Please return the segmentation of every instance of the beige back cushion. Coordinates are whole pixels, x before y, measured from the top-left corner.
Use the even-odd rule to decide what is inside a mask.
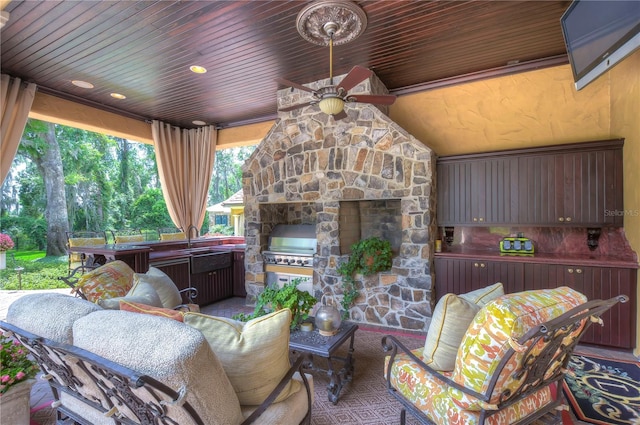
[[[161,233],[160,236],[160,240],[163,241],[186,240],[186,234],[183,232],[178,232],[176,233]]]
[[[140,242],[144,242],[145,238],[144,235],[116,235],[113,241],[117,244],[121,243]]]
[[[242,405],[259,405],[277,385],[290,368],[289,357],[289,340],[291,313],[287,308],[252,320],[246,323],[220,317],[209,316],[198,313],[184,313],[184,323],[202,332],[219,359],[220,359]],[[293,382],[282,392],[277,401],[283,400],[299,390],[299,383]]]
[[[434,310],[425,342],[423,353],[423,361],[432,368],[441,371],[453,371],[455,364],[456,354],[469,326],[480,309],[486,304],[504,294],[502,282],[461,295],[447,294],[439,300]]]
[[[147,273],[141,274],[136,272],[133,277],[133,290],[139,285],[143,283],[151,284],[160,298],[162,307],[169,308],[173,308],[181,304],[182,304],[182,297],[177,287],[169,276],[159,269],[154,267],[150,267]]]

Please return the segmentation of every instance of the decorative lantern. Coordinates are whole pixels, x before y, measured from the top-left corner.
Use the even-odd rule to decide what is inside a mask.
[[[324,336],[334,336],[338,331],[342,322],[340,311],[332,304],[328,306],[325,302],[325,297],[323,294],[322,301],[322,306],[317,311],[315,315],[315,324],[320,334]]]

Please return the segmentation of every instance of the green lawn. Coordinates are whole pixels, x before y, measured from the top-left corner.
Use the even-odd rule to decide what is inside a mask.
[[[7,251],[6,264],[6,269],[0,271],[0,289],[4,290],[27,289],[44,289],[63,288],[67,287],[65,283],[59,280],[58,277],[67,275],[68,260],[67,256],[55,257],[45,257],[45,251],[22,251],[16,252],[11,250]]]

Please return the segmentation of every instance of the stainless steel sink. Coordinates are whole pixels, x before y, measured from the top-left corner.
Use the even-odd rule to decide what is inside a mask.
[[[210,251],[197,254],[192,254],[190,258],[191,262],[191,274],[203,273],[225,268],[230,267],[232,262],[232,257],[230,252],[212,252]]]

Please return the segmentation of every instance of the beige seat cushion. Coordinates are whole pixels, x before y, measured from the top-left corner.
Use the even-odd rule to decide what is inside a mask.
[[[434,310],[425,342],[423,354],[423,361],[435,370],[444,371],[453,371],[455,364],[456,354],[468,328],[475,316],[484,305],[504,294],[502,282],[461,295],[447,294],[439,300]]]
[[[182,297],[177,287],[170,277],[158,268],[150,267],[147,273],[135,273],[133,277],[133,290],[138,285],[142,283],[147,283],[152,285],[160,298],[162,307],[173,309],[182,303]]]
[[[75,345],[141,373],[157,379],[175,390],[184,389],[186,402],[190,403],[205,424],[240,424],[243,419],[238,400],[220,362],[201,333],[177,321],[145,314],[140,314],[117,310],[102,310],[86,316],[76,321],[73,326],[73,335]],[[184,417],[173,418],[180,424],[193,424]]]
[[[185,313],[183,322],[202,332],[216,355],[220,359],[242,405],[259,405],[277,385],[290,367],[289,358],[289,341],[291,314],[290,310],[283,309],[249,321],[245,323],[226,318],[210,316],[197,313]],[[281,401],[299,390],[299,383],[293,381],[281,394],[276,401]]]
[[[120,309],[120,301],[125,301],[133,303],[143,304],[148,306],[163,307],[162,302],[157,292],[151,284],[147,282],[139,282],[138,284],[131,288],[127,294],[123,297],[106,298],[98,301],[98,304],[105,309]]]

